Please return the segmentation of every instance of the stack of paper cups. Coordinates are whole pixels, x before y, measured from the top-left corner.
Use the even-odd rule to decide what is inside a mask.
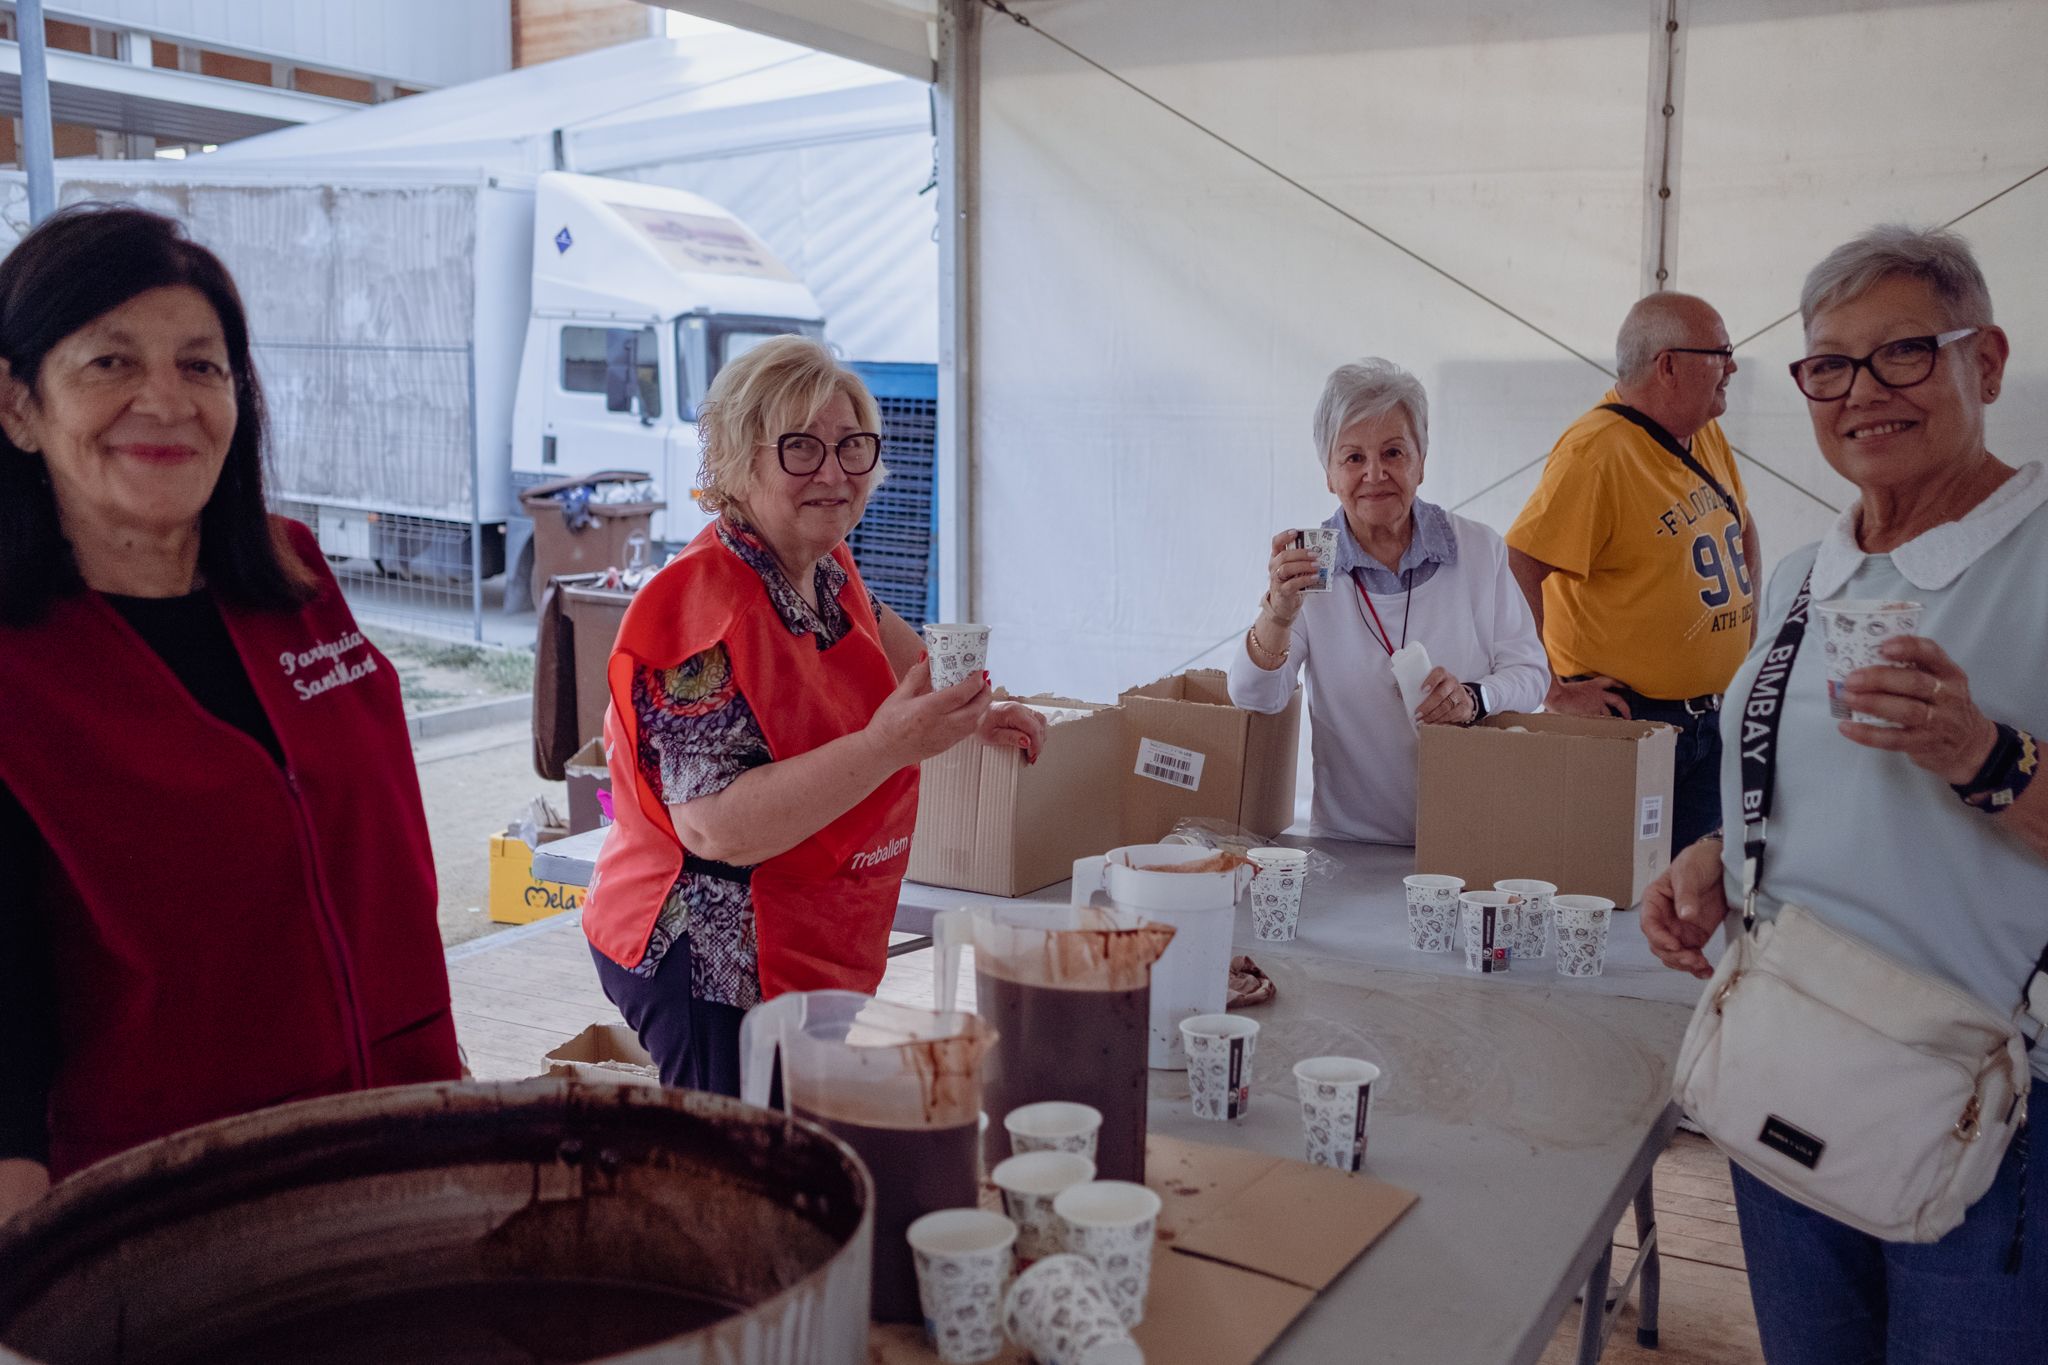
[[[1302,850],[1280,847],[1263,847],[1250,850],[1247,856],[1257,870],[1250,889],[1256,937],[1268,941],[1288,941],[1296,937],[1306,874],[1308,854]]]

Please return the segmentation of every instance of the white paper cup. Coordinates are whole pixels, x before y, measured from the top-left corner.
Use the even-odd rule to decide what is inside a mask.
[[[1358,1059],[1334,1056],[1305,1059],[1293,1068],[1302,1107],[1307,1161],[1313,1164],[1354,1172],[1362,1167],[1366,1155],[1370,1117],[1382,1071],[1377,1065]]]
[[[1431,952],[1451,952],[1455,948],[1459,909],[1459,896],[1465,884],[1461,878],[1437,874],[1417,874],[1404,878],[1411,943],[1417,950]]]
[[[1188,1075],[1194,1117],[1213,1120],[1236,1120],[1249,1109],[1254,1051],[1261,1025],[1253,1019],[1226,1014],[1206,1014],[1183,1019],[1179,1025],[1189,1062]]]
[[[1076,1153],[1041,1151],[1015,1155],[997,1164],[990,1178],[1000,1192],[1006,1214],[1017,1227],[1016,1254],[1022,1266],[1061,1251],[1063,1231],[1053,1208],[1055,1198],[1066,1189],[1095,1179],[1096,1169],[1092,1159]]]
[[[1097,1136],[1102,1123],[1102,1113],[1090,1105],[1067,1101],[1043,1101],[1013,1109],[1004,1117],[1004,1125],[1010,1138],[1012,1152],[1018,1154],[1039,1151],[1056,1151],[1084,1155],[1092,1161],[1096,1154]]]
[[[1143,1365],[1144,1358],[1132,1342],[1097,1267],[1084,1256],[1061,1254],[1044,1258],[1017,1277],[1004,1301],[1004,1327],[1010,1339],[1040,1362],[1061,1365]]]
[[[1556,970],[1561,976],[1590,977],[1602,974],[1614,905],[1612,901],[1601,897],[1580,895],[1558,895],[1553,898],[1552,909],[1556,946]]]
[[[1820,635],[1826,664],[1826,679],[1830,713],[1837,719],[1847,719],[1887,728],[1898,728],[1896,723],[1865,713],[1852,713],[1842,697],[1847,675],[1860,668],[1875,666],[1901,667],[1877,653],[1881,645],[1891,638],[1919,634],[1922,606],[1919,602],[1854,599],[1840,599],[1811,606],[1812,620]]]
[[[940,1360],[948,1365],[966,1365],[991,1359],[1002,1350],[1002,1307],[1012,1268],[1012,1247],[1018,1231],[1007,1217],[978,1209],[960,1208],[930,1212],[911,1223],[905,1234],[913,1253],[925,1327]]]
[[[1521,898],[1513,892],[1497,891],[1467,891],[1460,896],[1461,928],[1468,969],[1485,975],[1509,971],[1512,959],[1512,947],[1519,928]]]
[[[923,632],[929,658],[932,689],[936,691],[958,684],[970,676],[979,674],[986,669],[990,629],[987,625],[957,623],[941,624],[927,623]]]
[[[1319,577],[1317,583],[1302,590],[1309,593],[1329,591],[1334,571],[1338,530],[1331,527],[1300,528],[1294,532],[1296,548],[1310,549],[1317,557]]]
[[[1548,936],[1551,905],[1558,888],[1552,883],[1536,879],[1505,879],[1494,882],[1494,889],[1515,894],[1521,897],[1519,918],[1511,946],[1511,959],[1541,959],[1548,955]]]
[[[1110,1300],[1126,1329],[1142,1323],[1161,1199],[1156,1193],[1140,1184],[1121,1181],[1093,1181],[1068,1188],[1055,1198],[1054,1209],[1061,1222],[1064,1250],[1091,1260],[1103,1276]]]
[[[1246,855],[1256,869],[1250,890],[1256,938],[1268,941],[1287,941],[1296,938],[1309,854],[1304,851],[1280,846],[1250,849]]]

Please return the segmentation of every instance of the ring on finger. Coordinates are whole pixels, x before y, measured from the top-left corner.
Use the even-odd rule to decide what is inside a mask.
[[[1935,713],[1935,708],[1931,700],[1923,702],[1927,709],[1926,715],[1923,719],[1922,726],[1930,725]]]

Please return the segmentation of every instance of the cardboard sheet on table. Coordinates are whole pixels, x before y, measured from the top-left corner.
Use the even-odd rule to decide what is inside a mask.
[[[1217,1261],[1171,1253],[1163,1243],[1156,1250],[1144,1321],[1131,1331],[1149,1362],[1178,1365],[1252,1365],[1314,1299],[1316,1291]]]

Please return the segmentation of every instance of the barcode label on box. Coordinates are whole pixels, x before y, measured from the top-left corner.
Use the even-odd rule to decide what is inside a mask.
[[[1202,753],[1146,738],[1141,740],[1134,770],[1136,774],[1189,791],[1198,791],[1205,757]]]
[[[1647,840],[1659,837],[1663,831],[1664,798],[1660,795],[1643,798],[1640,804],[1638,839]]]

